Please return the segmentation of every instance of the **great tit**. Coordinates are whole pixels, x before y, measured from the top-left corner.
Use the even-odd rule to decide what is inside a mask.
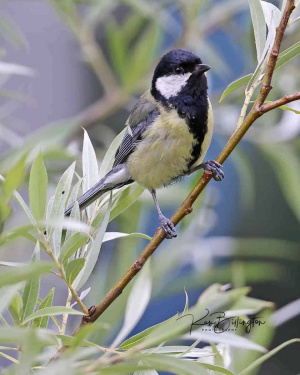
[[[202,168],[211,172],[214,179],[218,181],[224,179],[224,174],[219,163],[213,160],[202,162],[204,158],[211,141],[213,129],[213,114],[207,91],[208,87],[205,72],[211,68],[207,65],[203,64],[200,58],[190,51],[182,49],[176,49],[170,51],[162,57],[155,69],[150,90],[143,94],[134,106],[126,123],[127,128],[122,141],[116,153],[112,170],[77,200],[81,211],[106,192],[129,184],[135,181],[150,191],[157,209],[160,224],[167,238],[176,237],[176,229],[172,222],[162,214],[156,195],[156,189],[167,186],[184,176]],[[69,215],[74,205],[74,203],[66,210],[65,215]]]

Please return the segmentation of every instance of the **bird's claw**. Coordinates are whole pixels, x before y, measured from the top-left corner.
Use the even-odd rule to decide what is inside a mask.
[[[167,219],[165,216],[161,216],[160,215],[159,220],[161,227],[165,233],[167,239],[172,239],[173,237],[177,237],[176,229],[174,225],[171,220]]]
[[[221,170],[222,166],[221,164],[213,160],[210,160],[203,163],[202,164],[203,169],[206,171],[207,171],[211,172],[214,179],[214,180],[219,181],[223,180],[225,176],[224,172]]]

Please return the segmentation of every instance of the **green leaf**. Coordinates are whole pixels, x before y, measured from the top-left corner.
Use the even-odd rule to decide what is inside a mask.
[[[19,325],[21,320],[22,303],[22,299],[18,291],[17,291],[13,297],[10,304],[9,308],[9,312],[13,321],[14,325]]]
[[[39,277],[36,277],[36,278],[29,280],[26,282],[22,297],[23,305],[22,312],[21,317],[22,315],[21,321],[25,320],[27,316],[32,314],[35,308],[38,299],[39,291]],[[40,260],[40,250],[39,243],[38,241],[32,258],[32,262],[34,263]]]
[[[300,114],[300,111],[294,109],[285,105],[283,105],[279,107],[281,109],[294,112],[296,114]]]
[[[95,151],[86,130],[84,130],[84,136],[82,156],[83,181],[83,191],[87,191],[99,181],[98,164],[96,156]],[[95,207],[95,203],[92,203],[86,210],[89,218]]]
[[[295,338],[285,342],[261,357],[255,361],[249,366],[243,370],[242,370],[240,374],[243,375],[250,373],[257,367],[259,366],[267,360],[289,345],[293,344],[294,343],[300,343],[300,339]]]
[[[276,70],[283,66],[285,64],[300,53],[300,41],[288,48],[284,51],[279,54],[275,69]]]
[[[136,366],[132,363],[123,363],[101,369],[101,374],[128,374],[134,371],[142,371],[154,369],[160,371],[170,372],[174,374],[197,375],[209,375],[211,369],[215,373],[219,373],[229,375],[234,375],[231,371],[219,366],[203,363],[190,361],[177,358],[173,356],[164,355],[156,354],[145,354],[143,355],[136,355],[131,358],[137,362]]]
[[[46,204],[48,179],[46,170],[41,153],[40,152],[38,156],[34,161],[30,172],[29,185],[29,194],[30,204],[33,215],[37,221],[44,219]]]
[[[78,311],[73,309],[69,307],[61,306],[51,306],[53,307],[48,307],[35,311],[34,313],[27,317],[23,323],[24,324],[34,319],[41,317],[45,317],[47,316],[68,314],[73,315],[83,315],[83,312]]]
[[[5,309],[8,307],[12,300],[15,295],[20,287],[17,283],[16,285],[14,285],[6,287],[0,289],[0,313]]]
[[[30,68],[25,66],[13,63],[5,62],[4,61],[0,61],[0,74],[7,75],[17,75],[32,76],[35,74],[34,73],[33,69]]]
[[[130,233],[112,232],[106,232],[103,239],[103,242],[111,241],[112,240],[127,237],[133,237],[142,238],[146,239],[151,240],[151,237],[145,234],[141,233]]]
[[[80,233],[75,233],[75,234],[67,239],[64,243],[61,250],[60,258],[59,258],[61,263],[63,263],[75,253],[83,244],[87,242],[88,237],[86,234]]]
[[[261,57],[262,57],[265,45],[266,39],[266,25],[265,18],[261,2],[261,0],[249,0],[249,4],[251,16],[254,32],[255,41],[257,54],[257,61],[260,61]]]
[[[31,280],[36,278],[43,274],[50,272],[54,268],[54,264],[47,262],[36,262],[29,265],[20,267],[14,267],[8,270],[10,271],[5,271],[0,274],[0,287],[8,285],[16,284],[22,281],[27,280]]]
[[[81,328],[76,334],[74,338],[75,339],[73,343],[76,346],[80,346],[83,341],[87,341],[84,339],[90,335],[101,329],[108,330],[111,328],[107,323],[99,322],[95,322],[92,324],[88,324],[81,327]]]
[[[78,222],[80,222],[81,218],[80,214],[80,210],[79,205],[77,200],[76,202],[75,200],[74,205],[70,214],[70,220],[74,220]],[[67,230],[66,236],[66,240],[75,233],[78,233],[78,230],[72,230],[71,228]]]
[[[78,276],[74,283],[74,288],[77,290],[81,288],[86,282],[92,273],[98,259],[104,237],[109,220],[110,212],[112,204],[112,199],[110,193],[110,198],[106,212],[100,226],[97,231],[94,241],[89,243],[86,257],[86,261],[84,266],[81,272]]]
[[[136,183],[133,183],[133,184],[127,187],[116,200],[113,205],[110,216],[110,221],[114,220],[117,216],[133,204],[139,197],[143,192],[145,189]]]
[[[104,177],[107,172],[111,169],[113,164],[115,155],[119,147],[124,136],[124,134],[126,130],[126,128],[125,128],[118,134],[111,144],[106,153],[101,163],[101,164],[99,172],[99,178],[100,178]]]
[[[178,319],[178,314],[169,319],[134,336],[125,341],[120,347],[120,349],[129,349],[139,344],[142,348],[151,347],[162,342],[169,340],[191,330],[191,317],[187,314],[192,314],[194,317],[194,321],[196,321],[205,315],[207,308],[210,312],[217,311],[225,311],[228,309],[248,292],[249,288],[242,288],[221,293],[219,285],[215,285],[207,289],[201,296],[197,304],[190,309],[185,313],[183,318]]]
[[[65,208],[71,186],[72,181],[75,168],[75,161],[64,173],[58,183],[55,194],[52,206],[50,215],[50,219],[56,221],[64,218],[64,214]],[[59,254],[60,246],[61,245],[62,227],[58,226],[54,231],[52,230],[48,231],[50,236],[52,233],[51,240],[51,246],[56,256]]]
[[[59,335],[61,334],[55,336],[60,340],[61,340],[61,343],[63,346],[74,347],[78,346],[78,342],[76,339],[76,337],[65,335]],[[80,346],[83,347],[93,347],[98,346],[98,345],[92,342],[85,340],[81,340],[80,342]],[[89,325],[92,326],[94,325]]]
[[[85,259],[83,258],[78,258],[73,260],[72,260],[65,265],[64,265],[66,276],[67,281],[71,284],[73,284],[74,281],[84,266],[85,262]]]
[[[277,177],[280,186],[286,200],[291,210],[300,222],[300,206],[299,193],[300,177],[299,173],[295,173],[295,171],[299,171],[300,167],[299,160],[296,154],[296,150],[293,150],[293,147],[285,145],[282,142],[279,149],[277,145],[273,146],[265,144],[260,149],[268,158],[274,166],[274,171]]]
[[[126,307],[125,312],[124,322],[122,327],[117,336],[111,345],[111,348],[117,347],[127,336],[133,329],[140,320],[150,300],[151,295],[152,283],[150,269],[150,262],[148,261],[143,267],[140,273],[135,282],[128,298]]]
[[[21,158],[11,170],[7,173],[6,178],[2,178],[2,182],[4,180],[0,202],[0,206],[1,220],[4,221],[10,216],[11,210],[9,206],[9,203],[14,192],[21,184],[24,178],[25,166],[26,155]]]
[[[41,310],[45,308],[51,307],[54,295],[55,287],[53,287],[49,292],[45,298],[43,299],[38,308],[37,311]],[[46,317],[42,317],[34,319],[32,323],[32,327],[43,328],[47,328],[48,324],[48,320],[49,320],[48,316],[44,316]]]
[[[221,99],[220,97],[219,103],[221,103],[225,98],[227,96],[241,87],[246,86],[252,76],[252,73],[251,73],[236,80],[229,84],[222,94]]]
[[[0,327],[0,342],[7,344],[19,345],[23,345],[28,343],[29,336],[35,338],[38,342],[38,346],[57,345],[57,340],[55,336],[49,331],[42,329],[36,330],[38,329],[15,327]]]

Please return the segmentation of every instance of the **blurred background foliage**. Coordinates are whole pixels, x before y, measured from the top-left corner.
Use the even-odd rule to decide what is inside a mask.
[[[193,50],[212,68],[208,75],[211,99],[215,117],[215,133],[207,158],[214,159],[235,128],[244,98],[243,89],[237,90],[218,104],[223,91],[230,82],[254,71],[256,65],[253,34],[247,0],[159,0],[149,2],[142,0],[77,0],[3,0],[0,5],[0,97],[0,173],[6,176],[6,182],[2,187],[0,204],[1,224],[5,229],[26,224],[26,218],[12,199],[11,189],[17,187],[27,201],[29,166],[41,150],[49,173],[48,196],[52,196],[58,179],[72,160],[81,160],[83,127],[88,131],[100,163],[109,145],[123,128],[131,108],[137,97],[149,87],[153,69],[160,56],[169,49],[180,47]],[[135,329],[134,334],[172,315],[184,305],[184,287],[193,303],[205,287],[215,282],[230,283],[235,287],[251,285],[251,296],[274,302],[278,309],[299,298],[299,275],[300,165],[299,156],[300,106],[297,102],[290,105],[295,111],[274,110],[257,121],[224,167],[226,178],[221,184],[211,182],[195,206],[193,213],[182,222],[177,239],[163,244],[154,256],[152,267],[154,275],[153,298],[143,318]],[[131,264],[144,245],[143,239],[129,238],[108,243],[102,250],[90,284],[87,306],[100,300]],[[158,225],[150,194],[144,193],[130,208],[109,224],[110,231],[154,233]],[[270,101],[300,89],[299,55],[274,74]],[[260,374],[295,374],[299,369],[295,348],[291,347],[271,359],[262,366]],[[160,201],[166,214],[171,215],[198,179],[200,174],[159,192]],[[271,348],[295,336],[299,326],[299,320],[293,319],[265,333],[257,330],[256,341]],[[130,286],[102,317],[113,329],[99,332],[97,339],[109,343],[122,322]],[[18,240],[1,247],[1,260],[27,262],[31,257],[32,244],[28,241]],[[299,41],[299,6],[283,42],[282,51]],[[55,278],[49,276],[42,286],[46,295],[51,286],[56,285],[55,301],[65,304],[66,290]],[[248,352],[244,359],[249,364],[259,355],[255,352]],[[295,316],[300,303],[291,310]]]

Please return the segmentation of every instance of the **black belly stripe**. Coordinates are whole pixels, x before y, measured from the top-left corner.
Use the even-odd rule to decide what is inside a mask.
[[[207,93],[207,86],[206,77],[202,74],[201,80],[201,84],[195,85],[191,81],[191,85],[188,85],[181,91],[179,96],[169,98],[169,103],[174,107],[175,107],[180,117],[185,118],[190,131],[198,141],[193,147],[191,159],[187,161],[187,170],[197,161],[201,154],[201,148],[207,132],[208,130],[208,113],[209,105]]]

